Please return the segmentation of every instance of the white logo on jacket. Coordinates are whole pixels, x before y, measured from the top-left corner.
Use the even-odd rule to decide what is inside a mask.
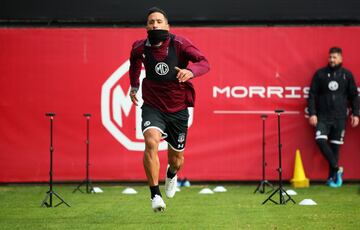
[[[330,81],[328,85],[328,88],[332,91],[336,91],[339,87],[339,86],[338,82],[334,81]]]

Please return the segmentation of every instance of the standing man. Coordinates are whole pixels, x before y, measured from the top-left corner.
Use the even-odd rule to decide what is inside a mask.
[[[350,103],[352,109],[351,120],[351,126],[356,127],[359,123],[359,98],[356,84],[352,74],[350,71],[342,67],[342,48],[334,47],[329,49],[329,55],[328,66],[318,70],[315,74],[312,80],[309,95],[308,102],[309,116],[310,114],[309,123],[316,128],[316,142],[329,164],[329,173],[327,185],[331,187],[341,187],[342,181],[343,168],[338,166],[339,156],[339,149],[343,142],[345,131],[346,121],[348,114],[348,104]]]
[[[184,152],[187,135],[189,114],[187,107],[194,107],[195,93],[192,83],[192,79],[209,71],[209,66],[208,62],[201,52],[188,40],[180,36],[168,33],[170,28],[167,16],[165,12],[158,8],[154,7],[148,10],[146,30],[147,28],[147,39],[137,41],[133,44],[130,57],[130,67],[129,71],[131,88],[130,96],[133,103],[137,106],[138,102],[136,94],[140,84],[139,80],[142,64],[144,64],[146,75],[142,83],[142,95],[144,102],[142,109],[142,129],[145,141],[145,149],[143,159],[143,163],[151,193],[151,204],[154,211],[163,211],[166,207],[159,188],[159,174],[160,166],[158,154],[158,147],[161,140],[164,139],[168,142],[168,163],[165,181],[165,193],[168,198],[174,197],[177,183],[177,173],[184,162]]]

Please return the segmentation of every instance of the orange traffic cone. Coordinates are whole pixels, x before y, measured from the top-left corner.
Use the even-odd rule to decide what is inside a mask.
[[[309,187],[309,180],[310,179],[306,178],[302,162],[300,152],[301,151],[297,149],[296,151],[295,162],[294,172],[293,177],[290,181],[293,186],[293,187],[298,188]]]

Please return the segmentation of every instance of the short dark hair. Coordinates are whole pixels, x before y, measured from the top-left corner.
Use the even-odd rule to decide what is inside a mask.
[[[331,47],[329,50],[329,54],[338,53],[338,54],[342,54],[342,49],[339,47]]]
[[[147,17],[151,14],[157,12],[163,14],[167,21],[168,19],[167,15],[165,11],[157,7],[150,7],[152,8],[148,9]]]

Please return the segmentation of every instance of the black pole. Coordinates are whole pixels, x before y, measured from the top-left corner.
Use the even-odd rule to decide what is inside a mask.
[[[267,114],[266,116],[265,114],[261,116],[263,122],[261,123],[263,124],[262,129],[263,130],[262,135],[262,163],[263,161],[262,168],[262,180],[265,180],[265,169],[266,165],[265,156],[265,144],[266,146],[265,137],[265,119],[267,118]]]
[[[278,167],[279,177],[279,188],[281,189],[283,188],[282,179],[282,151],[281,153],[282,147],[280,131],[280,126],[281,128],[280,121],[280,114],[285,111],[281,110],[275,110],[276,114],[277,112],[278,126],[278,152],[279,164],[278,162],[279,168]],[[282,194],[283,193],[279,193],[280,203],[283,204],[284,202],[284,198]]]
[[[281,137],[280,114],[284,112],[286,112],[285,111],[281,109],[274,110],[277,115],[278,125],[278,152],[279,166],[277,170],[279,175],[279,187],[261,204],[264,204],[269,200],[276,204],[285,204],[291,200],[295,205],[295,202],[287,192],[283,189],[282,176],[282,154],[281,150],[282,148]],[[271,198],[278,192],[279,192],[279,202],[277,202]],[[287,199],[285,199],[285,196],[287,196]]]
[[[260,116],[262,120],[262,179],[257,187],[254,192],[255,194],[258,190],[260,193],[264,193],[266,185],[267,185],[272,188],[270,191],[274,190],[273,189],[273,185],[268,181],[265,178],[265,169],[267,165],[266,161],[265,160],[265,144],[266,146],[265,137],[265,121],[268,116],[265,114],[263,114]]]
[[[87,193],[90,193],[91,191],[89,189],[90,186],[89,185],[90,182],[89,177],[89,165],[90,167],[89,160],[89,147],[90,143],[89,134],[89,128],[90,114],[84,114],[84,115],[86,118],[86,157],[87,155],[86,164],[86,189]]]
[[[54,207],[56,207],[63,203],[70,207],[70,205],[54,191],[53,190],[53,154],[54,150],[53,143],[53,122],[55,114],[56,113],[46,113],[45,115],[49,117],[50,119],[50,161],[49,180],[49,189],[46,194],[45,198],[42,203],[41,206],[42,207],[53,207],[53,195],[55,195],[61,202],[55,205]],[[46,201],[49,199],[49,202]]]
[[[90,140],[89,132],[90,126],[90,120],[91,114],[90,114],[87,113],[82,115],[86,118],[86,138],[85,142],[86,146],[86,173],[85,180],[78,185],[74,190],[73,193],[75,193],[78,189],[82,194],[83,192],[80,188],[81,186],[85,184],[86,188],[86,193],[91,193],[95,190],[94,189],[90,180],[89,168],[90,164],[89,154]]]
[[[53,186],[53,175],[52,171],[53,167],[53,150],[54,152],[53,143],[53,116],[54,118],[55,114],[49,114],[50,118],[50,161],[49,180],[49,190],[52,194],[53,189],[52,184]],[[52,206],[52,195],[50,195],[50,199],[49,200],[50,206]]]

